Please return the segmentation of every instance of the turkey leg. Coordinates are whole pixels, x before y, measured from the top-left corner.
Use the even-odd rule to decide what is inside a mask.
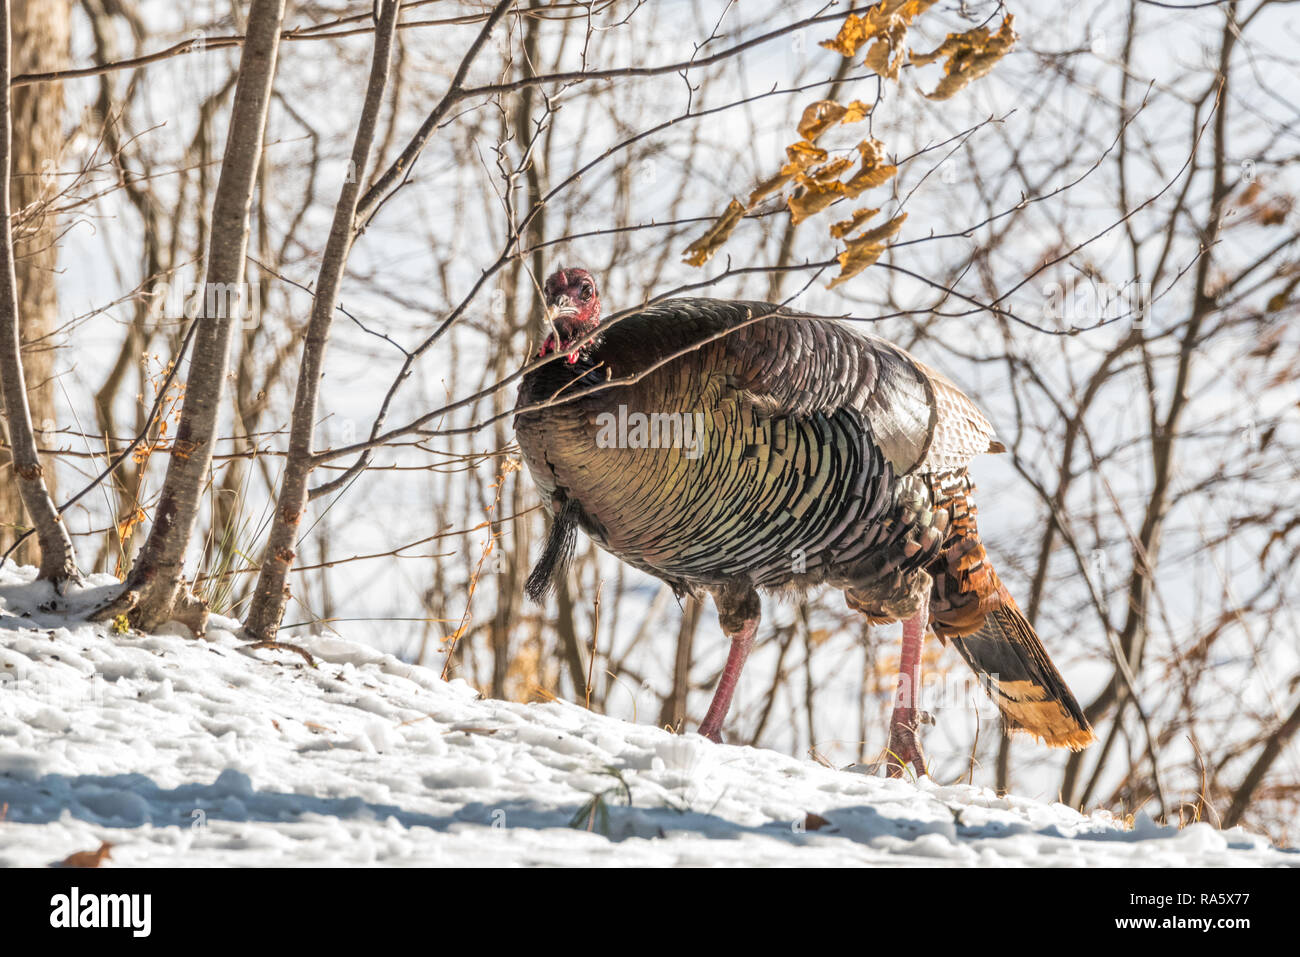
[[[920,707],[921,652],[924,637],[928,624],[928,596],[922,602],[914,615],[904,620],[897,699],[891,718],[889,743],[886,758],[886,770],[889,777],[901,777],[910,763],[919,776],[926,775],[925,760],[920,744],[919,725],[924,714]]]
[[[720,625],[731,640],[727,660],[717,684],[711,704],[699,730],[700,734],[717,743],[722,743],[721,731],[743,667],[753,645],[761,614],[761,603],[756,591],[747,585],[727,587],[714,592],[714,599],[718,609]]]

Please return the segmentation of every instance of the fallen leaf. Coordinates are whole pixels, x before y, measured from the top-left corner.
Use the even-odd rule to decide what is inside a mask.
[[[110,859],[110,852],[114,845],[108,842],[102,842],[98,850],[76,852],[70,855],[61,862],[61,866],[75,868],[97,868],[103,865],[104,861]]]
[[[816,831],[831,825],[831,822],[822,816],[812,812],[808,812],[805,817],[804,828],[807,831]]]

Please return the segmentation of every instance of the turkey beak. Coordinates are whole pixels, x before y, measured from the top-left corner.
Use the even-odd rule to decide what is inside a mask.
[[[546,321],[548,326],[553,326],[558,319],[571,317],[577,314],[578,310],[568,295],[563,294],[558,296],[548,307],[546,311]]]
[[[577,308],[571,299],[566,295],[558,295],[546,310],[546,322],[553,322],[561,317],[575,315]]]

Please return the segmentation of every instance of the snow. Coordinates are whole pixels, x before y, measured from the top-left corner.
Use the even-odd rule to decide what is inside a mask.
[[[1206,823],[1163,828],[1141,813],[1130,830],[1103,811],[1086,816],[1063,805],[930,781],[888,780],[753,748],[728,746],[597,715],[568,702],[525,704],[483,699],[471,686],[336,636],[315,635],[299,640],[318,659],[315,669],[290,653],[248,650],[233,632],[236,622],[218,618],[201,641],[176,628],[151,636],[78,621],[75,616],[116,584],[102,575],[77,594],[59,599],[27,569],[0,568],[0,865],[43,866],[111,841],[110,866],[418,865],[1075,866],[1300,866],[1300,853],[1241,830],[1220,831]]]

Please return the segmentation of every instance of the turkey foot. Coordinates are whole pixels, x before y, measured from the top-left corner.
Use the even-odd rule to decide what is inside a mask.
[[[889,744],[883,761],[883,766],[888,777],[903,777],[909,764],[914,768],[918,777],[926,775],[925,757],[920,742],[919,725],[934,721],[928,712],[899,706],[895,708],[891,720]]]

